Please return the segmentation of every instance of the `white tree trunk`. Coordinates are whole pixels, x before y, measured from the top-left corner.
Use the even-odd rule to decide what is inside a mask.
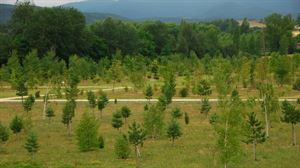
[[[254,161],[258,160],[256,158],[256,142],[254,140],[253,145],[253,153]]]
[[[46,119],[46,111],[48,103],[49,89],[49,85],[47,85],[47,87],[45,95],[44,105],[43,109],[43,113],[42,116],[43,114],[43,119]]]
[[[264,111],[265,117],[266,131],[266,136],[269,137],[269,125],[268,114],[266,104],[266,99],[265,95],[263,99],[264,103]]]

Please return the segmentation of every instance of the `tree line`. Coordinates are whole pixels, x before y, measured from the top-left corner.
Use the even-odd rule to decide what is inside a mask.
[[[241,53],[246,53],[250,55],[264,55],[270,52],[279,52],[283,54],[291,53],[295,52],[295,43],[299,41],[299,37],[293,38],[292,31],[295,25],[299,24],[299,18],[294,20],[290,15],[283,16],[279,14],[273,14],[265,18],[264,21],[266,28],[251,28],[247,19],[244,19],[241,25],[235,20],[230,19],[207,22],[193,22],[183,21],[179,24],[156,21],[134,22],[117,20],[110,18],[88,25],[85,23],[85,19],[82,13],[75,9],[58,7],[50,8],[37,8],[32,6],[28,3],[20,3],[15,9],[9,23],[0,26],[0,64],[6,63],[13,50],[18,51],[21,62],[29,51],[36,49],[39,57],[43,57],[50,49],[56,52],[58,58],[68,61],[70,56],[75,54],[92,59],[96,61],[104,57],[111,58],[119,49],[123,55],[142,55],[146,57],[152,57],[163,56],[178,53],[188,56],[194,52],[198,57],[222,55],[228,57],[239,55]]]

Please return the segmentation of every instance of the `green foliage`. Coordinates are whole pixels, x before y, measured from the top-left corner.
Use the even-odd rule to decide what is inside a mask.
[[[127,106],[123,106],[121,109],[121,114],[124,119],[125,119],[125,123],[126,123],[126,119],[129,118],[130,114],[131,116],[131,111]]]
[[[106,107],[109,102],[108,98],[107,98],[106,94],[102,93],[98,99],[97,102],[98,110],[100,110],[101,116],[102,118],[102,112],[105,107]]]
[[[217,134],[217,145],[216,145],[219,155],[221,161],[225,166],[225,167],[232,162],[235,162],[239,160],[239,158],[241,151],[240,145],[241,139],[242,117],[243,105],[241,104],[241,100],[238,95],[236,96],[235,96],[229,100],[223,100],[222,104],[220,104],[220,109],[223,112],[219,115],[215,114],[211,117],[210,122],[213,126]]]
[[[17,116],[15,116],[11,122],[10,125],[10,129],[12,130],[14,134],[20,133],[24,127],[23,121],[22,118],[21,118]]]
[[[213,92],[212,91],[210,84],[205,80],[201,80],[196,84],[195,88],[195,92],[200,95],[205,96],[209,95]]]
[[[186,125],[188,125],[190,121],[189,116],[187,112],[185,112],[184,115],[184,120]]]
[[[295,90],[300,91],[300,78],[298,78],[293,85],[293,90]]]
[[[29,113],[27,112],[31,111],[32,107],[33,106],[35,102],[35,98],[31,95],[29,95],[25,100],[23,103],[23,107],[26,112]]]
[[[119,111],[114,112],[113,115],[111,123],[114,129],[115,128],[119,130],[123,125],[124,124],[122,120],[122,115],[121,111],[117,110]]]
[[[164,82],[164,84],[161,89],[162,93],[166,99],[166,103],[169,104],[172,102],[172,98],[176,93],[176,88],[175,90],[176,85],[175,76],[170,74],[166,77],[166,78]]]
[[[260,98],[263,100],[259,103],[261,103],[261,107],[265,117],[266,131],[266,135],[269,136],[269,123],[270,121],[269,116],[272,112],[273,113],[277,112],[280,107],[279,106],[278,99],[275,94],[273,86],[270,84],[260,84],[258,87],[258,89],[260,93]]]
[[[72,101],[68,101],[65,105],[63,109],[62,122],[64,124],[68,127],[68,133],[69,137],[71,134],[70,129],[72,128],[70,128],[72,121],[72,120],[75,115],[75,106],[76,106],[74,102]]]
[[[4,143],[4,142],[8,141],[9,137],[9,129],[6,127],[1,123],[0,124],[0,143]]]
[[[21,79],[19,80],[18,81],[16,85],[16,94],[17,96],[21,96],[22,98],[23,101],[23,96],[26,96],[28,93],[28,89],[25,85],[25,82],[27,81]]]
[[[248,144],[251,143],[253,146],[253,152],[254,160],[258,160],[256,158],[256,145],[259,144],[264,143],[266,140],[266,133],[264,132],[264,128],[262,124],[256,117],[255,113],[253,112],[249,113],[247,115],[248,118],[246,124],[246,132],[245,137],[246,135],[246,139],[244,142]]]
[[[265,18],[266,26],[265,34],[266,40],[267,43],[270,48],[271,52],[281,51],[282,54],[286,54],[287,48],[290,45],[285,43],[288,43],[286,42],[291,40],[292,36],[291,32],[294,28],[291,16],[289,15],[283,16],[279,14],[273,14]]]
[[[96,100],[96,96],[94,92],[90,91],[87,92],[87,97],[89,104],[90,108],[94,109],[95,108],[97,104]]]
[[[151,105],[148,110],[148,111],[145,112],[144,117],[144,124],[145,130],[148,136],[152,137],[153,138],[157,138],[162,135],[164,126],[164,112],[158,107],[160,106],[155,105]]]
[[[38,140],[38,138],[36,134],[32,132],[30,132],[27,137],[26,142],[24,146],[24,147],[27,151],[29,153],[32,155],[32,160],[34,157],[34,153],[35,155],[38,151],[39,147]]]
[[[51,119],[51,118],[55,116],[53,108],[49,107],[47,107],[46,112],[46,116],[49,120],[50,123]]]
[[[290,58],[285,56],[280,55],[275,53],[274,52],[271,56],[270,64],[271,70],[274,74],[275,76],[276,82],[282,86],[284,84],[288,84],[290,81],[291,63],[292,63]]]
[[[172,109],[171,114],[172,118],[177,119],[181,118],[183,114],[180,108],[176,107]]]
[[[127,159],[129,156],[131,152],[130,145],[126,136],[124,135],[119,135],[116,140],[114,148],[115,150],[115,154],[116,154],[118,158],[125,159]]]
[[[99,126],[98,122],[95,118],[95,116],[89,113],[84,113],[76,130],[76,137],[80,151],[84,152],[86,151],[90,151],[98,147],[99,146],[98,137],[98,130]]]
[[[188,95],[188,88],[185,87],[183,88],[179,91],[179,93],[181,97],[187,97]]]
[[[100,135],[98,138],[98,147],[101,149],[103,149],[105,145],[105,142],[103,136]]]
[[[180,126],[176,119],[173,118],[169,124],[167,130],[167,136],[171,139],[173,144],[174,144],[175,139],[179,138],[182,134]]]
[[[128,135],[129,141],[131,144],[135,146],[142,145],[145,139],[146,139],[146,135],[144,129],[140,127],[142,126],[134,121],[131,125],[129,125]]]
[[[149,100],[152,98],[153,94],[153,90],[151,86],[152,85],[147,85],[147,86],[144,92],[145,96],[146,99]]]
[[[232,86],[231,87],[232,81],[232,67],[229,61],[230,60],[222,59],[224,58],[219,58],[215,60],[213,70],[214,84],[215,82],[216,89],[219,94],[219,96],[223,97],[229,94]]]
[[[264,128],[261,121],[258,120],[255,113],[253,112],[249,113],[247,115],[246,130],[246,140],[244,142],[248,144],[250,143],[254,143],[257,144],[262,143],[266,141],[266,134],[264,130]]]
[[[283,116],[281,119],[283,122],[288,123],[295,124],[299,122],[300,122],[300,110],[296,109],[296,107],[292,105],[292,104],[285,100],[285,101],[282,102],[282,108],[281,106],[282,110]]]
[[[200,109],[201,113],[202,113],[206,115],[207,116],[211,108],[211,106],[209,102],[209,99],[208,98],[204,98],[202,101],[201,106],[201,111]]]

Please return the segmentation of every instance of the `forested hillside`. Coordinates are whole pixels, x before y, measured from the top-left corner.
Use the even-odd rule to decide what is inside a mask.
[[[214,56],[221,55],[225,57],[230,57],[245,53],[252,55],[262,55],[272,52],[278,52],[286,54],[295,52],[295,44],[298,38],[293,38],[291,33],[297,21],[293,19],[290,15],[283,16],[279,14],[275,14],[265,17],[266,29],[259,29],[249,28],[249,24],[246,18],[240,27],[238,22],[232,19],[220,20],[204,23],[198,22],[187,22],[183,20],[180,24],[170,23],[165,23],[158,21],[132,22],[116,20],[111,18],[106,19],[93,24],[87,25],[84,15],[76,9],[59,7],[51,8],[35,8],[26,3],[17,6],[16,10],[13,14],[10,22],[1,26],[0,33],[0,56],[1,64],[6,62],[12,50],[16,50],[20,56],[20,61],[29,52],[33,49],[37,49],[39,57],[42,57],[48,51],[53,50],[60,59],[68,60],[70,56],[76,54],[83,57],[90,58],[96,61],[103,57],[110,57],[120,49],[122,55],[142,55],[148,57],[153,57],[180,53],[187,56],[194,52],[199,58],[207,55]]]

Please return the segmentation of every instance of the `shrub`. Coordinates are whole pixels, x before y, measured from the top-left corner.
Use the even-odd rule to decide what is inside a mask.
[[[16,116],[15,116],[13,120],[12,120],[10,124],[10,128],[13,132],[15,134],[19,133],[23,129],[24,123],[23,125],[23,121],[20,117]]]
[[[189,123],[189,118],[188,113],[185,112],[184,114],[185,124],[188,125]]]
[[[176,107],[174,108],[173,108],[171,112],[171,116],[176,119],[181,118],[183,114],[182,113],[180,108]]]
[[[40,91],[36,91],[35,94],[35,98],[40,98]]]
[[[185,88],[182,88],[179,93],[181,97],[187,97],[188,95],[188,90],[185,86]]]
[[[104,140],[103,136],[99,136],[98,139],[98,147],[101,149],[105,148],[104,147]]]

